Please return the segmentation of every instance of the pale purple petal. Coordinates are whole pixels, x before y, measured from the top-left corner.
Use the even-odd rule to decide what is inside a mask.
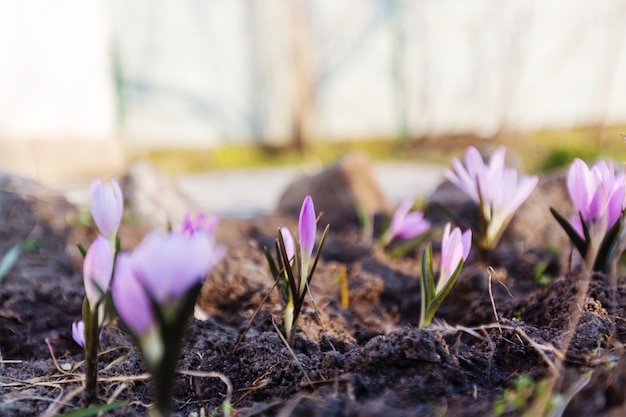
[[[471,232],[469,229],[462,234],[460,228],[456,227],[450,232],[451,224],[447,223],[444,228],[441,246],[441,261],[439,279],[436,288],[436,292],[441,290],[452,276],[461,262],[466,260],[471,248]]]
[[[295,255],[295,245],[293,237],[289,229],[285,227],[281,227],[280,232],[282,236],[285,248],[286,253],[289,260],[292,260]]]
[[[299,218],[299,239],[301,250],[302,261],[305,263],[311,258],[315,242],[316,234],[316,218],[313,201],[311,197],[308,194],[304,199]]]
[[[86,342],[85,341],[85,326],[83,321],[81,320],[82,321],[73,322],[72,327],[72,337],[75,342],[82,347],[84,347]]]
[[[500,146],[492,155],[489,162],[489,166],[491,171],[496,172],[501,172],[504,168],[505,157],[506,149],[504,146]]]
[[[421,235],[430,229],[431,225],[429,221],[423,218],[423,213],[420,211],[414,211],[406,215],[403,223],[395,235],[403,239],[412,239],[416,237]]]
[[[582,213],[584,217],[587,215],[593,192],[596,185],[586,164],[581,159],[575,159],[568,170],[566,183],[569,194],[576,211]]]
[[[197,231],[202,231],[212,235],[219,221],[219,216],[212,216],[207,219],[205,213],[200,213],[194,217],[193,217],[187,212],[183,220],[181,229],[189,236]]]
[[[397,236],[401,229],[404,221],[407,215],[413,206],[413,202],[410,200],[404,200],[399,206],[394,213],[391,220],[388,231],[389,239],[390,241],[393,237]]]
[[[92,244],[87,251],[83,264],[83,278],[86,294],[92,310],[102,297],[101,291],[106,292],[108,291],[113,269],[113,250],[109,242],[104,236],[100,235]]]
[[[609,199],[608,206],[608,221],[607,228],[610,229],[620,217],[624,209],[623,203],[625,195],[625,190],[624,186],[615,189]]]
[[[604,161],[599,161],[589,169],[582,160],[576,159],[571,165],[568,171],[567,182],[567,188],[575,209],[579,215],[573,217],[572,225],[583,238],[580,215],[592,238],[599,238],[618,221],[624,209],[626,201],[625,179],[623,172],[616,175],[613,165]]]
[[[424,233],[429,229],[431,225],[429,221],[423,218],[423,213],[417,210],[410,212],[413,205],[412,200],[405,200],[400,205],[393,215],[389,228],[386,234],[386,241],[387,243],[398,237],[404,239],[412,239]]]
[[[195,284],[202,283],[206,274],[223,256],[223,249],[217,246],[212,238],[207,233],[197,232],[190,236],[182,232],[173,232],[166,235],[154,232],[147,236],[135,250],[132,255],[133,261],[133,272],[154,298],[159,302],[175,299],[185,293]]]
[[[502,210],[506,216],[515,212],[527,199],[538,184],[538,176],[532,176],[528,177],[522,177],[518,183],[505,184],[506,189],[512,190],[512,195],[507,197],[507,199],[501,203],[503,203]]]
[[[463,233],[461,241],[462,241],[463,251],[463,256],[462,256],[464,261],[467,260],[471,247],[472,243],[472,231],[469,229]]]
[[[117,258],[115,270],[115,277],[112,286],[112,299],[118,314],[126,326],[134,333],[138,336],[146,334],[151,327],[155,324],[155,320],[150,301],[144,289],[137,276],[133,273],[132,262],[130,255],[126,253],[121,253]]]
[[[92,183],[90,201],[91,205],[90,209],[93,219],[101,233],[111,241],[116,234],[120,224],[123,212],[123,199],[122,192],[117,181],[113,179],[103,184],[100,179],[95,179]]]
[[[570,218],[570,224],[574,230],[580,237],[584,239],[584,233],[581,220],[579,215],[572,215]]]
[[[476,184],[476,179],[471,177],[465,168],[457,158],[453,158],[452,162],[455,170],[456,171],[446,170],[444,174],[447,179],[461,190],[473,200],[478,203],[478,196]]]

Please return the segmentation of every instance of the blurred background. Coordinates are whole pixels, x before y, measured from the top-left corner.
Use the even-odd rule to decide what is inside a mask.
[[[617,0],[353,0],[56,0],[0,0],[0,169],[42,181],[123,171],[130,161],[141,156],[170,173],[252,165],[301,163],[309,160],[325,162],[350,149],[360,149],[377,158],[449,161],[450,153],[460,153],[467,144],[504,143],[518,152],[531,172],[565,163],[576,155],[608,154],[620,159],[626,152],[620,133],[626,129],[626,2]]]

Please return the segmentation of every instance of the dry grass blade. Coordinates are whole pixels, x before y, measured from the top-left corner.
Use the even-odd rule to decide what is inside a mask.
[[[39,417],[52,417],[58,414],[62,407],[68,404],[71,399],[75,397],[83,391],[84,391],[84,387],[81,386],[70,391],[61,399],[62,393],[52,402],[46,411]]]
[[[233,386],[229,378],[225,374],[218,372],[209,371],[189,370],[179,370],[178,372],[179,374],[198,378],[218,378],[225,384],[227,389],[225,402],[226,406],[223,408],[225,417],[229,417],[231,413],[230,411],[230,407],[232,403]]]
[[[278,328],[273,319],[272,318],[272,323],[275,329],[281,340],[288,350],[294,359],[296,364],[300,369],[303,373],[304,377],[311,386],[313,383],[306,372],[304,368],[298,359],[295,353],[290,346]]]
[[[273,290],[277,286],[280,276],[275,279],[273,286],[265,295],[261,302],[253,314],[244,330],[243,331],[233,349],[230,354],[234,354],[237,350],[242,342],[245,336],[251,327],[254,320],[258,314]]]

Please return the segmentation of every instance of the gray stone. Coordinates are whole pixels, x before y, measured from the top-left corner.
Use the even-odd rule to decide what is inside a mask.
[[[138,217],[140,222],[148,227],[160,230],[167,230],[168,222],[176,228],[181,222],[188,210],[193,213],[197,211],[192,201],[185,197],[170,178],[158,172],[155,168],[145,161],[136,161],[130,167],[127,173],[121,180],[121,186],[128,209],[126,213]]]

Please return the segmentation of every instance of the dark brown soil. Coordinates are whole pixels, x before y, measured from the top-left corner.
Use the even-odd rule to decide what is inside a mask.
[[[537,383],[551,374],[550,362],[559,364],[557,350],[567,351],[560,374],[567,377],[559,392],[584,379],[583,372],[592,371],[591,380],[572,397],[564,416],[617,416],[625,413],[626,356],[621,348],[626,341],[625,305],[626,288],[603,276],[593,276],[584,305],[576,305],[576,290],[586,279],[579,268],[570,269],[567,262],[570,248],[561,248],[562,260],[547,251],[534,248],[521,253],[505,245],[493,253],[491,291],[484,284],[485,272],[472,252],[458,283],[436,317],[439,321],[426,331],[417,329],[420,305],[418,252],[392,260],[377,244],[354,228],[330,234],[312,288],[316,308],[309,302],[300,321],[301,330],[291,351],[276,332],[282,329],[280,298],[272,292],[243,337],[244,330],[273,284],[263,254],[263,247],[271,245],[278,226],[296,227],[295,219],[272,216],[251,220],[223,220],[217,238],[229,249],[226,257],[207,279],[198,303],[209,318],[190,322],[179,365],[181,371],[221,372],[233,385],[232,406],[238,416],[488,416],[501,409],[507,415],[522,415],[535,397],[514,387],[521,376],[529,376]],[[95,237],[92,228],[76,223],[77,211],[61,199],[45,197],[35,189],[4,183],[0,192],[0,255],[25,238],[34,239],[37,248],[25,251],[0,286],[0,416],[53,415],[87,407],[86,396],[81,390],[83,351],[71,340],[71,322],[80,318],[83,289],[76,243],[88,243]],[[118,416],[145,415],[151,400],[150,386],[137,350],[114,322],[106,327],[102,339],[100,401],[129,400],[129,404],[106,414]],[[175,382],[175,416],[187,416],[204,408],[207,413],[218,412],[227,392],[221,379],[180,374]],[[147,230],[140,225],[125,225],[121,233],[124,248],[131,249]],[[337,276],[344,267],[348,275],[350,307],[342,309]],[[580,315],[580,323],[566,350],[569,325]],[[542,285],[536,278],[539,264],[551,282]],[[54,357],[66,371],[55,368]],[[512,400],[523,400],[517,408]]]

